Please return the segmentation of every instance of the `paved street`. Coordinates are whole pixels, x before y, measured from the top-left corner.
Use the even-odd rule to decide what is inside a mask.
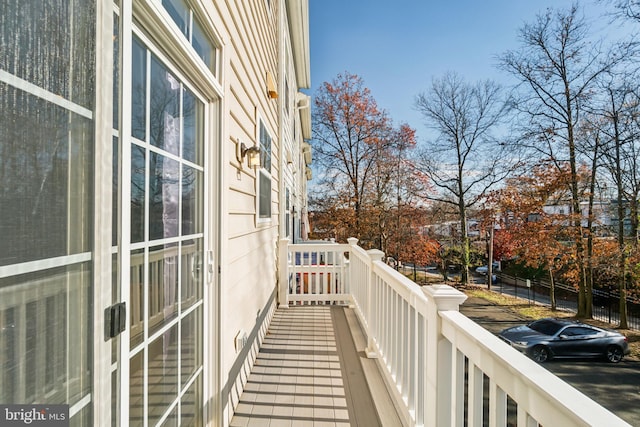
[[[613,364],[591,360],[561,360],[548,362],[543,366],[567,382],[629,423],[634,426],[640,426],[640,361],[628,358],[617,364]],[[527,322],[527,319],[519,315],[508,308],[498,306],[485,300],[477,298],[469,298],[461,307],[461,312],[495,334],[506,328]]]

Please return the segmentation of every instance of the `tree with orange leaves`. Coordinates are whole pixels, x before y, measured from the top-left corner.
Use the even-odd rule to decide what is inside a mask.
[[[554,205],[570,204],[570,198],[567,187],[567,181],[571,179],[571,173],[569,165],[559,168],[557,162],[542,162],[534,167],[530,173],[515,179],[508,180],[506,186],[492,197],[499,205],[499,209],[503,214],[503,222],[513,238],[515,252],[525,265],[538,269],[544,269],[548,272],[550,283],[550,298],[553,310],[555,306],[555,282],[560,272],[565,280],[578,287],[581,275],[580,266],[576,259],[569,225],[575,221],[574,214],[549,209]],[[582,215],[579,211],[576,215]]]
[[[406,262],[413,264],[413,280],[417,280],[417,266],[422,266],[435,263],[439,258],[439,253],[441,246],[438,241],[420,233],[416,233],[412,238],[408,240],[406,245],[403,245],[402,259],[406,260]]]
[[[499,228],[495,230],[493,245],[493,260],[507,260],[512,258],[515,254],[515,237],[513,230]]]
[[[387,241],[392,229],[398,225],[399,200],[408,200],[402,195],[412,193],[406,189],[408,185],[414,185],[407,162],[408,153],[415,145],[415,131],[407,125],[395,127],[385,111],[379,109],[375,100],[361,78],[353,73],[339,74],[332,82],[325,82],[316,95],[313,113],[314,153],[319,170],[310,202],[315,215],[314,222],[320,231],[341,241],[349,237],[357,237],[364,248],[377,248],[387,251]]]

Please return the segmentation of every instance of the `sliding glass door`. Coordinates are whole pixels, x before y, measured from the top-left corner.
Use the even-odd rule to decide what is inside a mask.
[[[94,154],[96,18],[95,0],[45,0],[34,2],[8,0],[0,2],[0,233],[2,240],[0,247],[0,404],[69,404],[71,425],[92,425],[93,325],[92,304],[94,209]]]

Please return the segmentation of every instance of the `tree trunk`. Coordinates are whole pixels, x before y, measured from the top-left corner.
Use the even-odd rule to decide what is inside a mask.
[[[618,181],[618,195],[617,199],[618,205],[618,236],[619,258],[619,267],[620,275],[619,292],[620,298],[619,302],[620,322],[619,327],[625,329],[627,328],[627,317],[626,294],[626,258],[624,240],[624,209],[621,191],[622,182]]]
[[[487,283],[488,290],[491,290],[493,273],[493,252],[494,230],[494,225],[492,221],[491,226],[489,239],[488,258],[488,263],[487,265],[488,269],[487,273],[488,281],[488,285]]]
[[[596,136],[596,140],[594,145],[591,169],[588,210],[587,225],[588,238],[587,239],[587,261],[585,283],[586,281],[586,317],[591,318],[593,317],[593,225],[594,215],[593,208],[595,196],[596,182],[596,173],[597,171],[600,142],[598,136]]]
[[[555,285],[554,278],[552,270],[553,270],[551,266],[549,269],[550,287],[549,294],[551,306],[551,311],[555,311],[557,307],[556,305],[555,290]]]
[[[621,282],[620,295],[620,302],[619,306],[620,316],[620,322],[619,327],[622,329],[628,329],[628,324],[627,307],[626,298],[627,294],[626,285],[626,278]]]
[[[632,239],[631,243],[635,249],[638,245],[638,226],[639,228],[638,219],[638,201],[637,203],[638,196],[636,192],[630,199],[630,215],[631,231],[630,236]]]
[[[466,214],[466,210],[463,200],[459,204],[460,215],[461,221],[461,245],[462,243],[461,252],[461,284],[469,284],[469,272],[470,246],[467,228]]]
[[[576,256],[577,266],[579,274],[578,287],[578,309],[577,316],[580,318],[587,316],[586,304],[584,256],[584,248],[581,221],[581,214],[577,176],[575,161],[575,154],[571,156],[573,160],[571,163],[571,174],[572,178],[571,189],[573,206],[574,222],[574,233]]]
[[[448,280],[447,261],[447,260],[442,257],[441,262],[441,270],[443,277],[443,279],[446,283]]]
[[[620,300],[620,328],[627,328],[626,291],[626,261],[624,235],[624,223],[625,211],[624,206],[622,174],[621,155],[620,151],[621,147],[621,142],[618,124],[618,116],[615,112],[612,117],[614,128],[615,160],[615,174],[617,197],[618,235],[619,262],[620,282],[619,286]]]
[[[577,316],[580,318],[587,316],[586,305],[584,259],[584,248],[581,222],[582,218],[580,206],[580,195],[578,185],[577,163],[573,124],[571,120],[572,111],[571,108],[571,103],[569,99],[569,89],[566,85],[567,107],[569,120],[567,124],[570,166],[571,174],[571,181],[570,185],[572,201],[572,207],[574,218],[574,233],[576,256],[577,266],[579,274],[578,287],[578,305]]]

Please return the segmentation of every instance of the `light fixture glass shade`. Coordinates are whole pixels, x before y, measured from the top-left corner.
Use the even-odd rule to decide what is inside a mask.
[[[243,143],[238,140],[236,147],[236,156],[241,167],[246,156],[247,162],[248,167],[253,168],[260,167],[261,163],[260,148],[257,146],[252,146],[248,147]]]
[[[250,147],[247,151],[247,156],[248,166],[251,168],[255,168],[260,167],[260,151],[258,147]]]

